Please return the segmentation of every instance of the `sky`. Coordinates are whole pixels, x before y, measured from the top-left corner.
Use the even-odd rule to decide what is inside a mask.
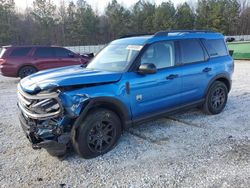
[[[104,9],[106,6],[111,0],[85,0],[94,8],[92,9],[99,11],[97,12],[101,13],[105,10]],[[24,10],[28,5],[28,7],[33,5],[32,4],[33,0],[15,0],[16,5],[19,11],[20,10]],[[118,0],[116,1],[122,4],[126,7],[128,8],[137,2],[139,0]],[[172,0],[175,6],[186,1],[189,2],[193,2],[197,0]],[[52,0],[51,1],[55,4],[60,4],[61,1],[63,1],[66,3],[72,0]],[[152,3],[156,3],[158,5],[165,0],[147,0]],[[73,0],[73,1],[77,1],[75,0]]]

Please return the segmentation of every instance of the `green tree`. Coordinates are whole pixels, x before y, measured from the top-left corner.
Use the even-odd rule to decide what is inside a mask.
[[[66,44],[65,37],[66,24],[67,16],[67,12],[65,4],[65,2],[66,1],[62,0],[60,2],[60,4],[58,8],[58,15],[59,23],[57,25],[58,41],[60,44],[64,45]]]
[[[239,35],[243,35],[250,34],[250,7],[248,7],[244,9],[241,13],[239,19],[239,23],[240,27],[238,27],[237,32]]]
[[[77,33],[78,39],[81,44],[93,44],[98,33],[97,29],[98,25],[98,20],[97,16],[90,5],[85,2],[87,1],[82,0],[78,0],[77,3],[77,7],[75,16],[76,20],[76,24],[75,26],[77,29]]]
[[[161,5],[157,7],[155,12],[153,24],[155,30],[168,30],[173,28],[174,27],[175,19],[175,13],[176,11],[174,6],[172,2],[170,1],[166,2],[161,3]]]
[[[186,3],[186,2],[178,6],[176,10],[175,21],[176,22],[174,26],[175,29],[193,29],[194,27],[195,15],[190,6]]]
[[[30,9],[26,9],[24,12],[20,13],[17,14],[16,17],[15,21],[12,26],[13,30],[15,30],[15,36],[16,37],[12,38],[14,44],[31,44],[33,43],[32,39],[36,32],[36,28],[37,26],[34,21],[32,14],[31,16],[31,11]]]
[[[221,5],[222,9],[221,9],[223,14],[222,19],[222,24],[221,26],[224,34],[229,35],[230,35],[236,34],[239,24],[240,5],[237,0],[222,0],[220,1]]]
[[[105,11],[105,15],[107,18],[109,29],[107,32],[109,32],[109,39],[111,40],[126,34],[129,32],[130,16],[130,12],[127,10],[115,0],[112,0],[112,2],[108,4],[108,5]]]
[[[95,44],[105,44],[109,42],[110,42],[110,26],[108,20],[108,18],[106,16],[102,15],[100,17],[99,15],[98,22],[98,31],[99,33],[97,37],[96,38]]]
[[[198,0],[198,5],[196,11],[197,15],[196,16],[197,20],[196,21],[196,27],[199,29],[205,29],[217,31],[227,34],[233,33],[236,29],[238,24],[239,10],[240,6],[238,2],[235,0]]]
[[[76,6],[73,1],[71,1],[68,6],[67,8],[65,22],[65,41],[66,45],[79,45],[78,36],[78,29],[76,17]]]
[[[160,30],[177,29],[207,29],[221,32],[227,35],[240,34],[249,34],[250,30],[250,10],[246,0],[199,0],[194,12],[187,3],[180,4],[176,9],[170,0],[162,3],[158,6],[152,1],[144,0],[140,0],[129,9],[124,7],[115,0],[111,1],[106,8],[104,14],[100,15],[94,12],[91,6],[84,0],[72,0],[66,5],[67,0],[59,0],[61,2],[57,8],[50,0],[34,0],[33,7],[23,12],[17,12],[15,8],[14,0],[0,0],[0,45],[17,44],[44,44],[73,45],[84,45],[106,43],[120,36],[128,34],[145,33],[153,33]]]
[[[151,2],[146,2],[142,0],[139,0],[133,7],[131,11],[131,27],[130,31],[133,33],[147,33],[154,32],[154,28],[153,26],[155,10],[156,6],[155,5],[150,3]]]
[[[55,27],[58,21],[58,18],[56,14],[56,6],[49,0],[35,0],[33,3],[33,9],[32,14],[34,18],[37,25],[37,28],[36,35],[34,35],[34,41],[32,42],[39,44],[51,44],[56,43],[55,38],[56,40],[56,36]]]
[[[0,0],[0,39],[0,45],[6,45],[12,43],[15,38],[15,27],[13,27],[15,18],[16,18],[15,11],[15,5],[14,0]]]

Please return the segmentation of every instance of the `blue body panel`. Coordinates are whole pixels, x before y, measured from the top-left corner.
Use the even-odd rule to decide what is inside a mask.
[[[148,115],[152,113],[156,113],[162,110],[171,108],[176,106],[180,104],[181,86],[181,79],[179,78],[171,80],[167,80],[166,77],[171,74],[180,74],[181,67],[177,68],[171,68],[164,70],[160,70],[155,74],[141,75],[137,73],[133,72],[127,73],[124,75],[124,79],[129,80],[131,93],[130,91],[129,99],[133,116],[133,118],[139,118],[145,115]]]
[[[41,71],[32,75],[21,80],[21,85],[25,91],[31,93],[38,87],[42,90],[50,89],[51,87],[55,87],[59,86],[62,87],[76,85],[91,84],[95,83],[96,84],[112,82],[117,81],[121,78],[122,74],[123,73],[113,72],[102,71],[96,70],[86,69],[78,65],[74,65],[76,66],[70,66],[61,68],[45,70],[46,71]]]
[[[23,90],[29,93],[33,93],[36,89],[45,90],[55,87],[80,86],[70,90],[62,91],[59,96],[66,112],[72,117],[77,117],[86,104],[85,102],[100,97],[111,98],[120,102],[128,112],[130,120],[141,118],[152,113],[156,113],[182,105],[203,99],[210,82],[218,75],[223,75],[230,80],[233,72],[233,59],[228,55],[220,57],[210,58],[206,61],[175,66],[159,70],[154,74],[143,75],[134,71],[120,72],[111,72],[96,70],[85,69],[80,66],[74,66],[43,71],[37,73],[21,80],[21,86]],[[192,33],[188,34],[176,33],[167,36],[155,37],[150,35],[146,36],[126,38],[113,41],[111,44],[120,44],[139,45],[144,46],[158,41],[169,40],[174,40],[194,38],[201,39],[224,39],[223,35],[216,33]],[[172,74],[179,75],[178,78],[170,80],[165,78]],[[202,71],[208,67],[212,70],[208,72]]]

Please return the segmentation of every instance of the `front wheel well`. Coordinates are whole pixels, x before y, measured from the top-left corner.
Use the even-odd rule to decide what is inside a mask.
[[[127,114],[125,110],[121,108],[118,104],[116,104],[109,102],[99,101],[101,102],[97,101],[99,102],[96,102],[88,109],[87,114],[94,110],[98,108],[102,108],[107,109],[114,112],[119,118],[121,122],[122,126],[122,130],[124,130],[126,128]]]

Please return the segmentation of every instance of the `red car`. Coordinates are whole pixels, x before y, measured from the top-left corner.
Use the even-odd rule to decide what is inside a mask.
[[[82,64],[87,64],[91,58],[87,56],[82,56],[62,47],[50,46],[4,46],[0,54],[0,72],[3,76],[14,77],[18,77],[23,78],[29,75],[41,70],[53,68],[73,65]]]

